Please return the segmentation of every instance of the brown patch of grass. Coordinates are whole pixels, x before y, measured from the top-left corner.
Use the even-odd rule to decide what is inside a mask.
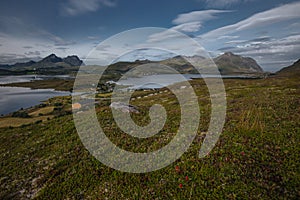
[[[39,121],[45,121],[49,118],[53,118],[52,114],[47,116],[42,116],[31,118],[20,118],[10,117],[0,118],[0,128],[7,127],[18,127],[24,125],[35,123]]]
[[[51,106],[42,108],[39,109],[29,113],[29,115],[33,117],[37,117],[41,115],[41,114],[44,115],[50,114],[53,110],[54,108],[54,106]]]

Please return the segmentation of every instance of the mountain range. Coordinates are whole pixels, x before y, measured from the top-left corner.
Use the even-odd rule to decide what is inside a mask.
[[[31,61],[23,63],[18,63],[11,65],[0,65],[0,74],[22,74],[33,73],[33,72],[37,74],[69,74],[78,72],[79,66],[83,64],[83,61],[78,58],[78,57],[74,55],[65,57],[66,58],[61,58],[57,56],[54,54],[50,54],[50,55],[36,62],[35,61]]]
[[[27,74],[31,73],[40,74],[76,74],[79,68],[84,62],[75,55],[69,56],[64,58],[60,58],[54,54],[52,54],[36,62],[32,61],[22,63],[18,63],[11,65],[0,65],[0,74],[4,75],[17,74]],[[205,66],[205,63],[207,63],[207,59],[203,57],[199,56],[186,57],[184,56],[175,56],[175,57],[160,61],[139,60],[132,62],[118,62],[113,64],[108,67],[107,73],[116,74],[123,74],[133,68],[139,65],[149,63],[158,63],[166,65],[172,67],[176,70],[181,73],[197,73],[197,70],[185,59],[192,59],[197,62]],[[236,55],[230,52],[227,52],[213,59],[218,67],[221,74],[260,74],[264,73],[263,70],[257,63],[254,59],[247,57]]]
[[[247,57],[236,55],[230,52],[227,52],[215,58],[213,58],[213,60],[217,66],[221,74],[225,75],[228,74],[252,74],[263,73],[263,70],[257,63],[254,59]],[[187,60],[192,60],[200,66],[204,68],[206,67],[207,63],[211,63],[211,60],[209,60],[201,56],[193,56],[189,57],[183,56],[178,56],[171,58],[160,62],[160,63],[173,67],[181,72],[182,70],[187,73],[195,73],[197,72],[194,68]]]

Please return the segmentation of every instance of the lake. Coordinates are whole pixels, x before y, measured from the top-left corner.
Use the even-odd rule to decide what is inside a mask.
[[[58,96],[63,96],[70,95],[70,92],[67,92],[55,91],[52,89],[37,89],[33,90],[29,88],[17,87],[0,87],[0,115],[4,115],[18,110],[22,108],[26,108],[40,104],[41,102],[53,97]]]
[[[126,79],[119,80],[116,84],[126,86],[130,89],[158,89],[170,85],[181,82],[190,80],[193,79],[206,77],[204,78],[221,78],[219,77],[226,78],[246,78],[249,76],[243,75],[221,75],[223,76],[217,75],[213,75],[207,74],[203,75],[197,74],[159,74],[155,75],[152,75],[140,77],[130,77]]]
[[[70,92],[55,91],[52,89],[36,89],[34,90],[29,88],[19,87],[0,87],[0,115],[4,115],[18,110],[22,108],[26,108],[40,104],[41,102],[53,97],[58,96],[63,96],[70,95]],[[20,82],[29,82],[35,80],[44,80],[56,78],[65,79],[71,79],[70,75],[19,75],[15,76],[0,76],[0,84],[4,84]]]

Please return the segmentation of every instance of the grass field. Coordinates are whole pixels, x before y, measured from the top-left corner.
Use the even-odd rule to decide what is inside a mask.
[[[207,157],[199,160],[198,153],[207,130],[210,112],[210,102],[207,90],[202,80],[196,80],[190,81],[198,96],[201,113],[201,119],[198,134],[188,151],[172,165],[158,171],[142,174],[133,174],[116,171],[100,163],[84,148],[74,126],[71,114],[66,113],[38,123],[15,128],[9,127],[0,129],[1,148],[0,199],[26,199],[30,198],[39,199],[300,199],[300,98],[299,78],[296,76],[291,78],[283,77],[277,77],[255,80],[224,80],[227,94],[227,112],[226,123],[222,134],[217,144]],[[140,109],[140,114],[132,114],[132,118],[140,125],[149,124],[148,108],[155,103],[163,103],[169,115],[166,124],[160,133],[149,139],[137,139],[121,132],[112,119],[109,100],[103,96],[96,108],[99,122],[108,137],[121,148],[135,152],[148,152],[160,148],[168,143],[176,133],[180,116],[180,110],[176,100],[171,92],[164,92],[151,96],[146,92],[136,92],[131,103]],[[51,106],[58,107],[65,106],[62,110],[70,109],[71,101],[66,97],[50,100]],[[30,113],[34,116],[41,117],[38,113],[49,114],[52,108],[47,107]]]

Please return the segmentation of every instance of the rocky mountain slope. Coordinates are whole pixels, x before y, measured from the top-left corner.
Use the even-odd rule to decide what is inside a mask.
[[[276,73],[277,75],[286,76],[299,76],[300,74],[300,59],[294,63],[290,66],[284,68],[277,72]]]
[[[214,59],[214,61],[218,67],[221,73],[221,74],[225,74],[250,73],[263,73],[263,69],[259,66],[255,60],[249,57],[244,57],[237,55],[234,54],[230,52],[227,52],[222,55]]]

